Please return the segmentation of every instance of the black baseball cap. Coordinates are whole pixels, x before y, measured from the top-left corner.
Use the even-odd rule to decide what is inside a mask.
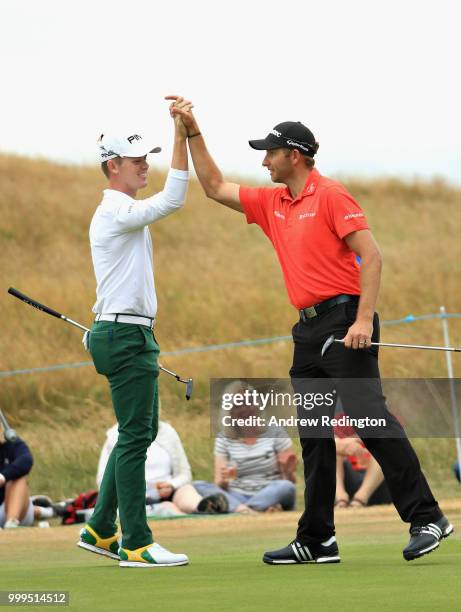
[[[268,150],[282,148],[298,149],[303,154],[313,158],[319,147],[312,132],[304,125],[300,122],[287,121],[277,124],[264,139],[254,140],[249,141],[250,146],[257,150]]]

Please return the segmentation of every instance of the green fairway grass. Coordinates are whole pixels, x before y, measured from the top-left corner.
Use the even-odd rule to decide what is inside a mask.
[[[14,532],[1,532],[3,554],[0,563],[0,590],[65,590],[70,592],[70,610],[189,610],[416,610],[459,610],[461,598],[460,569],[461,539],[456,533],[442,543],[437,551],[411,563],[403,561],[401,550],[407,542],[406,526],[401,523],[391,507],[380,509],[346,510],[337,514],[338,538],[342,560],[341,564],[321,565],[269,566],[261,562],[262,552],[288,544],[294,535],[298,513],[286,513],[269,516],[208,518],[192,521],[164,521],[151,524],[159,542],[177,552],[187,552],[191,562],[189,566],[151,569],[120,569],[116,562],[78,549],[75,545],[79,531],[77,527],[58,527],[50,529],[20,529]],[[461,502],[446,504],[448,517],[455,523],[461,521]]]

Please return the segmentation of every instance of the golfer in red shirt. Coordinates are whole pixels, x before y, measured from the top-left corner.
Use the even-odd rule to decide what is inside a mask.
[[[379,287],[382,262],[380,251],[359,205],[341,184],[323,176],[314,168],[314,157],[319,147],[313,133],[300,122],[287,121],[276,125],[264,139],[248,141],[252,148],[265,151],[263,163],[277,187],[252,188],[226,182],[207,150],[203,137],[192,113],[171,106],[171,114],[180,114],[188,133],[188,142],[196,172],[207,196],[245,215],[248,223],[257,223],[273,244],[281,266],[290,301],[299,312],[299,319],[293,328],[294,354],[290,375],[295,392],[328,392],[334,388],[340,396],[346,413],[351,417],[384,419],[385,427],[368,426],[358,431],[365,445],[381,466],[394,503],[403,521],[410,524],[410,540],[403,553],[405,559],[412,560],[437,548],[441,539],[449,535],[454,529],[440,509],[421,470],[418,459],[401,426],[388,410],[382,393],[378,362],[378,349],[369,343],[379,340],[379,320],[375,310]],[[334,512],[336,455],[332,427],[300,430],[305,480],[305,510],[299,522],[296,538],[284,548],[264,553],[263,561],[270,564],[329,563],[340,561],[334,526]],[[335,343],[322,359],[321,347],[331,334],[345,340],[345,347]],[[316,414],[333,416],[334,407],[323,407]],[[302,417],[307,415],[302,407],[298,411]]]

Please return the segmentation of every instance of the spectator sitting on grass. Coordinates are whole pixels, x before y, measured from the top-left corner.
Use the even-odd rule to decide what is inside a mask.
[[[280,427],[244,427],[235,426],[217,435],[215,442],[215,476],[214,483],[199,481],[193,483],[198,492],[204,496],[224,494],[229,504],[229,511],[247,513],[288,510],[293,510],[295,506],[296,492],[295,484],[297,459],[292,447],[292,443],[284,429]],[[230,412],[232,418],[245,418],[259,413],[258,407],[253,405],[233,406]],[[225,392],[232,394],[243,394],[245,390],[254,391],[250,385],[242,381],[237,381],[228,385]]]
[[[211,514],[228,512],[229,508],[225,496],[216,491],[203,498],[191,484],[192,475],[190,465],[178,434],[170,424],[160,420],[157,437],[147,450],[147,457],[145,467],[147,512],[149,516],[176,516],[193,513],[206,513]],[[105,466],[118,438],[117,424],[107,430],[107,437],[100,456],[97,474],[97,483],[99,488],[104,472]]]
[[[26,478],[31,470],[33,463],[33,457],[26,443],[18,437],[15,441],[1,440],[0,445],[0,528],[8,529],[23,526],[32,526],[35,520],[51,518],[55,515],[52,508],[44,508],[33,505]]]
[[[336,496],[335,507],[339,508],[354,507],[364,507],[368,505],[388,504],[392,501],[382,470],[377,462],[366,449],[352,427],[348,426],[343,427],[338,425],[333,428],[335,437],[336,449]],[[342,417],[342,413],[336,413],[336,418]]]

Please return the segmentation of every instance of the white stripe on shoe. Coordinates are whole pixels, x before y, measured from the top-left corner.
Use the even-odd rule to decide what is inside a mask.
[[[302,545],[298,542],[296,540],[296,545],[298,549],[299,554],[303,561],[306,562],[308,561],[308,557],[305,552]]]
[[[432,530],[436,532],[437,535],[438,533],[438,537],[442,537],[442,531],[437,525],[433,523],[430,523],[425,527]]]
[[[421,529],[421,533],[431,535],[434,537],[438,540],[442,537],[442,532],[437,526],[430,524],[429,525],[423,526]]]
[[[301,563],[303,562],[303,559],[301,558],[299,553],[294,543],[292,543],[291,546],[297,560]]]

